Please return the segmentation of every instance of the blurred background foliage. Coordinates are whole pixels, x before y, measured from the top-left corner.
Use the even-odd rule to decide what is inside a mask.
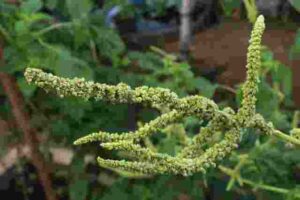
[[[99,152],[108,156],[119,156],[109,154],[99,147],[89,146],[78,148],[72,146],[73,140],[88,133],[100,130],[117,132],[137,129],[138,124],[146,122],[158,115],[156,111],[136,105],[107,105],[102,102],[88,102],[73,98],[61,99],[26,83],[23,74],[25,67],[37,67],[64,77],[80,77],[102,83],[115,84],[123,81],[133,87],[144,85],[169,88],[181,96],[200,94],[217,101],[221,107],[229,105],[235,108],[240,104],[241,96],[240,84],[233,87],[216,82],[217,71],[206,73],[194,67],[193,56],[187,61],[179,61],[176,52],[168,53],[161,48],[153,46],[135,46],[130,43],[126,27],[132,27],[135,36],[147,31],[156,31],[167,27],[171,24],[178,26],[181,0],[131,0],[111,0],[107,1],[93,0],[28,0],[16,1],[0,0],[0,35],[3,53],[0,70],[14,76],[25,99],[25,103],[31,118],[31,124],[43,139],[39,147],[47,163],[51,163],[53,184],[59,198],[72,200],[99,199],[178,199],[182,200],[197,199],[213,200],[218,199],[241,199],[245,200],[256,199],[299,199],[300,163],[299,148],[256,134],[254,130],[244,130],[242,144],[236,153],[221,163],[224,167],[220,169],[212,169],[206,174],[196,174],[190,177],[169,176],[141,177],[115,173],[98,167],[95,162],[95,157]],[[298,126],[297,117],[293,115],[296,110],[292,97],[292,69],[275,59],[271,49],[264,47],[262,51],[262,65],[257,107],[259,113],[281,130],[285,131]],[[196,22],[200,18],[211,18],[216,12],[220,19],[233,20],[237,12],[241,19],[251,23],[254,15],[262,11],[262,7],[254,6],[256,1],[220,0],[218,1],[198,1],[193,17]],[[11,182],[2,192],[12,191],[19,194],[18,199],[44,199],[43,193],[38,195],[40,189],[36,180],[35,170],[27,159],[19,158],[12,169],[11,175],[7,177],[9,169],[2,176],[2,183]],[[208,122],[193,118],[188,118],[181,124],[175,124],[161,131],[163,135],[150,138],[148,142],[161,151],[173,154],[181,143],[180,132],[184,131],[191,135],[198,133],[200,128]],[[9,134],[0,135],[1,155],[5,156],[9,149],[10,144],[22,143],[22,133],[13,125]],[[53,162],[52,148],[61,148],[70,149],[73,155],[70,159],[70,163],[64,165]],[[3,120],[13,120],[11,107],[4,91],[0,88],[0,115]],[[300,50],[300,32],[298,31],[289,53],[291,59],[298,59]],[[285,23],[293,20],[289,12],[284,12],[278,16],[270,19]],[[299,12],[299,3],[295,0],[283,2]],[[237,177],[243,177],[249,184],[239,185]],[[228,172],[229,168],[235,169],[233,174]],[[240,162],[242,167],[235,168]],[[247,162],[242,161],[246,155]]]

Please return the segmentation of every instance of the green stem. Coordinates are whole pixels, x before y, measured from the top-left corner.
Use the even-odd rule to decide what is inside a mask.
[[[300,140],[290,136],[281,132],[282,131],[276,130],[275,129],[274,134],[275,136],[279,138],[289,142],[296,145],[300,146]]]
[[[255,188],[259,188],[265,190],[277,193],[286,194],[287,194],[291,191],[290,190],[276,187],[268,185],[256,183],[252,181],[245,179],[241,179],[242,182]],[[300,197],[298,194],[297,197]]]
[[[70,27],[75,23],[71,22],[67,22],[63,23],[57,23],[50,26],[39,31],[34,34],[36,37],[37,35],[37,37],[47,33],[53,30],[65,27]]]
[[[298,110],[294,112],[294,114],[292,124],[292,128],[294,128],[294,129],[298,127],[299,118],[300,114],[299,116],[300,112]]]
[[[170,58],[173,62],[174,61],[176,60],[176,56],[175,56],[171,54],[169,54],[163,50],[155,46],[150,46],[150,50],[154,52],[155,53],[156,53],[161,56],[164,57]]]
[[[289,194],[291,191],[292,190],[276,187],[259,183],[256,183],[250,180],[239,177],[239,179],[242,183],[253,187],[254,189],[257,188],[268,191],[278,193],[285,195]],[[224,173],[230,176],[233,176],[234,174],[234,170],[228,168],[223,166],[219,166],[219,169]],[[300,198],[300,194],[295,194],[295,197]]]
[[[36,39],[38,40],[39,44],[47,49],[56,53],[59,54],[60,50],[54,46],[52,46],[52,45],[45,42],[40,38]]]
[[[6,30],[1,24],[0,27],[0,33],[7,42],[11,42],[12,40],[11,36],[9,34]]]

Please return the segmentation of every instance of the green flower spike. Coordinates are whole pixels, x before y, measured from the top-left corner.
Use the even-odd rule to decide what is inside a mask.
[[[180,98],[168,89],[159,88],[155,88],[144,86],[133,89],[128,85],[121,83],[115,86],[111,85],[96,83],[77,78],[71,79],[58,77],[48,73],[46,73],[39,69],[27,68],[25,74],[26,80],[30,83],[34,84],[48,91],[55,91],[60,97],[69,96],[80,97],[87,100],[92,99],[105,101],[112,104],[121,103],[131,104],[138,103],[158,109],[162,108],[170,110],[155,119],[145,124],[136,131],[123,133],[117,133],[99,132],[90,134],[79,139],[74,142],[75,145],[80,145],[91,142],[99,142],[102,147],[109,150],[117,150],[125,152],[130,155],[130,160],[111,160],[100,157],[96,158],[100,166],[114,170],[123,174],[180,174],[186,176],[194,173],[201,172],[205,173],[209,167],[215,167],[218,160],[222,160],[235,149],[237,148],[240,140],[240,133],[242,129],[250,127],[259,129],[263,133],[276,136],[299,146],[300,142],[296,137],[292,137],[281,132],[273,127],[272,123],[267,123],[261,115],[257,114],[255,110],[256,94],[258,89],[260,61],[261,40],[265,25],[263,16],[258,16],[252,32],[247,57],[247,78],[243,88],[243,99],[241,108],[235,113],[231,108],[227,108],[220,110],[216,104],[211,100],[201,96],[189,96],[184,98]],[[147,140],[149,136],[158,132],[169,125],[180,122],[184,117],[193,116],[210,121],[206,127],[202,127],[200,133],[192,138],[188,139],[190,142],[185,145],[179,153],[174,156],[154,151],[153,148],[149,148],[142,146],[141,141]],[[214,141],[213,136],[217,133],[224,132],[222,140]],[[207,148],[208,141],[210,145]]]

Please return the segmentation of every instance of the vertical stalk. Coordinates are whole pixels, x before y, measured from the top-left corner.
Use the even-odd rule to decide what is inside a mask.
[[[18,86],[14,77],[4,72],[0,72],[0,84],[2,85],[4,92],[9,100],[11,105],[13,115],[16,121],[16,124],[23,133],[24,137],[24,141],[30,148],[30,152],[32,163],[36,168],[39,179],[44,190],[45,194],[47,200],[57,200],[56,194],[52,187],[52,183],[50,177],[50,172],[48,167],[43,157],[39,151],[37,138],[36,132],[30,125],[30,118],[25,108],[25,103],[21,92]],[[2,46],[0,42],[0,62],[2,66],[4,64],[4,60],[2,55],[3,51]]]
[[[180,36],[180,59],[182,60],[186,60],[188,59],[190,43],[191,39],[191,21],[190,17],[191,11],[191,5],[193,0],[182,0],[182,5],[180,14],[181,14]]]

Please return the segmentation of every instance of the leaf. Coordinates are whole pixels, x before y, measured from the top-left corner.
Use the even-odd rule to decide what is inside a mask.
[[[176,147],[178,143],[177,144],[177,139],[174,137],[167,137],[163,139],[159,142],[158,148],[159,152],[167,153],[167,154],[171,155],[175,155],[176,151]]]
[[[119,179],[118,181],[111,186],[108,190],[108,192],[104,193],[101,198],[96,199],[99,200],[117,200],[121,199],[124,200],[128,200],[132,199],[129,191],[126,190],[128,186],[127,179]]]
[[[65,136],[63,137],[69,136],[71,132],[70,131],[70,127],[69,127],[67,122],[63,120],[55,120],[54,122],[53,120],[50,126],[51,126],[51,134],[54,136]]]
[[[287,67],[284,65],[280,64],[277,69],[275,73],[272,74],[273,76],[274,81],[279,83],[283,92],[286,96],[291,96],[292,94],[292,73],[291,69]]]
[[[84,173],[85,166],[83,160],[84,159],[79,158],[78,159],[74,159],[71,166],[71,170],[73,177],[74,178],[73,183],[71,183],[69,187],[69,191],[70,199],[73,200],[85,200],[88,192],[88,181],[84,179],[80,178],[80,175]]]
[[[82,158],[78,157],[74,157],[74,159],[72,161],[71,170],[72,174],[73,174],[77,175],[73,178],[77,178],[78,175],[79,177],[79,174],[83,172],[85,167],[84,160]]]
[[[28,32],[29,28],[28,30],[28,24],[24,23],[26,22],[22,20],[21,21],[17,21],[15,24],[15,27],[14,28],[17,35],[22,35]]]
[[[74,120],[75,123],[80,123],[83,117],[85,116],[86,112],[90,111],[92,109],[91,104],[90,102],[85,102],[84,100],[80,99],[71,98],[69,99],[65,99],[67,100],[63,101],[61,106],[60,107],[62,108],[62,112],[63,112],[70,117],[71,120]],[[77,109],[74,109],[75,108]]]
[[[112,60],[113,58],[117,57],[122,54],[125,50],[125,45],[120,37],[116,31],[110,29],[98,28],[97,31],[97,37],[95,41],[96,45],[100,52],[100,56],[101,55]]]
[[[83,45],[84,45],[88,44],[91,38],[91,35],[89,30],[88,27],[80,24],[81,25],[75,26],[74,27],[74,38],[75,48],[77,48]]]
[[[46,0],[45,5],[48,9],[54,9],[57,5],[58,0]]]
[[[70,198],[72,200],[85,200],[88,192],[88,181],[86,180],[78,180],[74,183],[73,183],[69,186],[69,190]]]
[[[109,13],[112,8],[116,6],[122,7],[121,8],[119,14],[118,12],[118,17],[120,17],[122,19],[130,18],[134,17],[135,10],[135,6],[133,5],[131,1],[123,0],[111,0],[109,1],[105,1],[103,8],[104,13]]]
[[[60,47],[55,50],[57,52],[58,56],[54,67],[53,68],[57,74],[64,77],[68,77],[72,78],[77,77],[82,77],[88,80],[93,80],[94,74],[92,70],[85,61],[71,55],[71,52],[67,49],[63,47]]]
[[[157,69],[162,68],[162,64],[163,64],[159,56],[151,52],[146,52],[146,53],[134,51],[128,53],[128,56],[131,61],[137,61],[139,65],[140,68],[150,70],[152,71]]]
[[[20,89],[24,95],[24,96],[28,98],[32,96],[37,87],[36,86],[32,84],[28,84],[24,77],[21,77],[17,79],[17,82]]]
[[[212,84],[211,82],[206,79],[202,77],[200,77],[195,80],[196,88],[198,88],[200,91],[201,95],[205,96],[205,97],[209,98],[213,97],[214,94],[217,87],[217,85],[216,84]]]
[[[287,121],[287,117],[284,112],[280,112],[280,102],[278,94],[266,81],[266,80],[262,79],[262,80],[259,84],[259,89],[257,95],[257,102],[256,104],[257,108],[257,112],[262,114],[266,119],[271,121],[278,127],[284,128],[288,128],[289,124]]]
[[[67,8],[69,13],[72,18],[72,19],[76,19],[83,18],[87,16],[92,7],[92,4],[90,0],[66,0],[66,2]]]
[[[26,0],[28,1],[23,1],[20,7],[21,11],[25,13],[26,14],[32,14],[38,11],[42,8],[42,4],[41,0]]]
[[[52,18],[52,17],[46,14],[42,13],[35,13],[31,15],[29,19],[25,19],[29,21],[28,22],[32,23],[44,20],[51,20]]]
[[[290,4],[299,12],[300,12],[300,1],[298,0],[289,0]]]
[[[223,5],[224,3],[224,11],[226,16],[231,16],[234,10],[240,7],[240,0],[224,0]]]

